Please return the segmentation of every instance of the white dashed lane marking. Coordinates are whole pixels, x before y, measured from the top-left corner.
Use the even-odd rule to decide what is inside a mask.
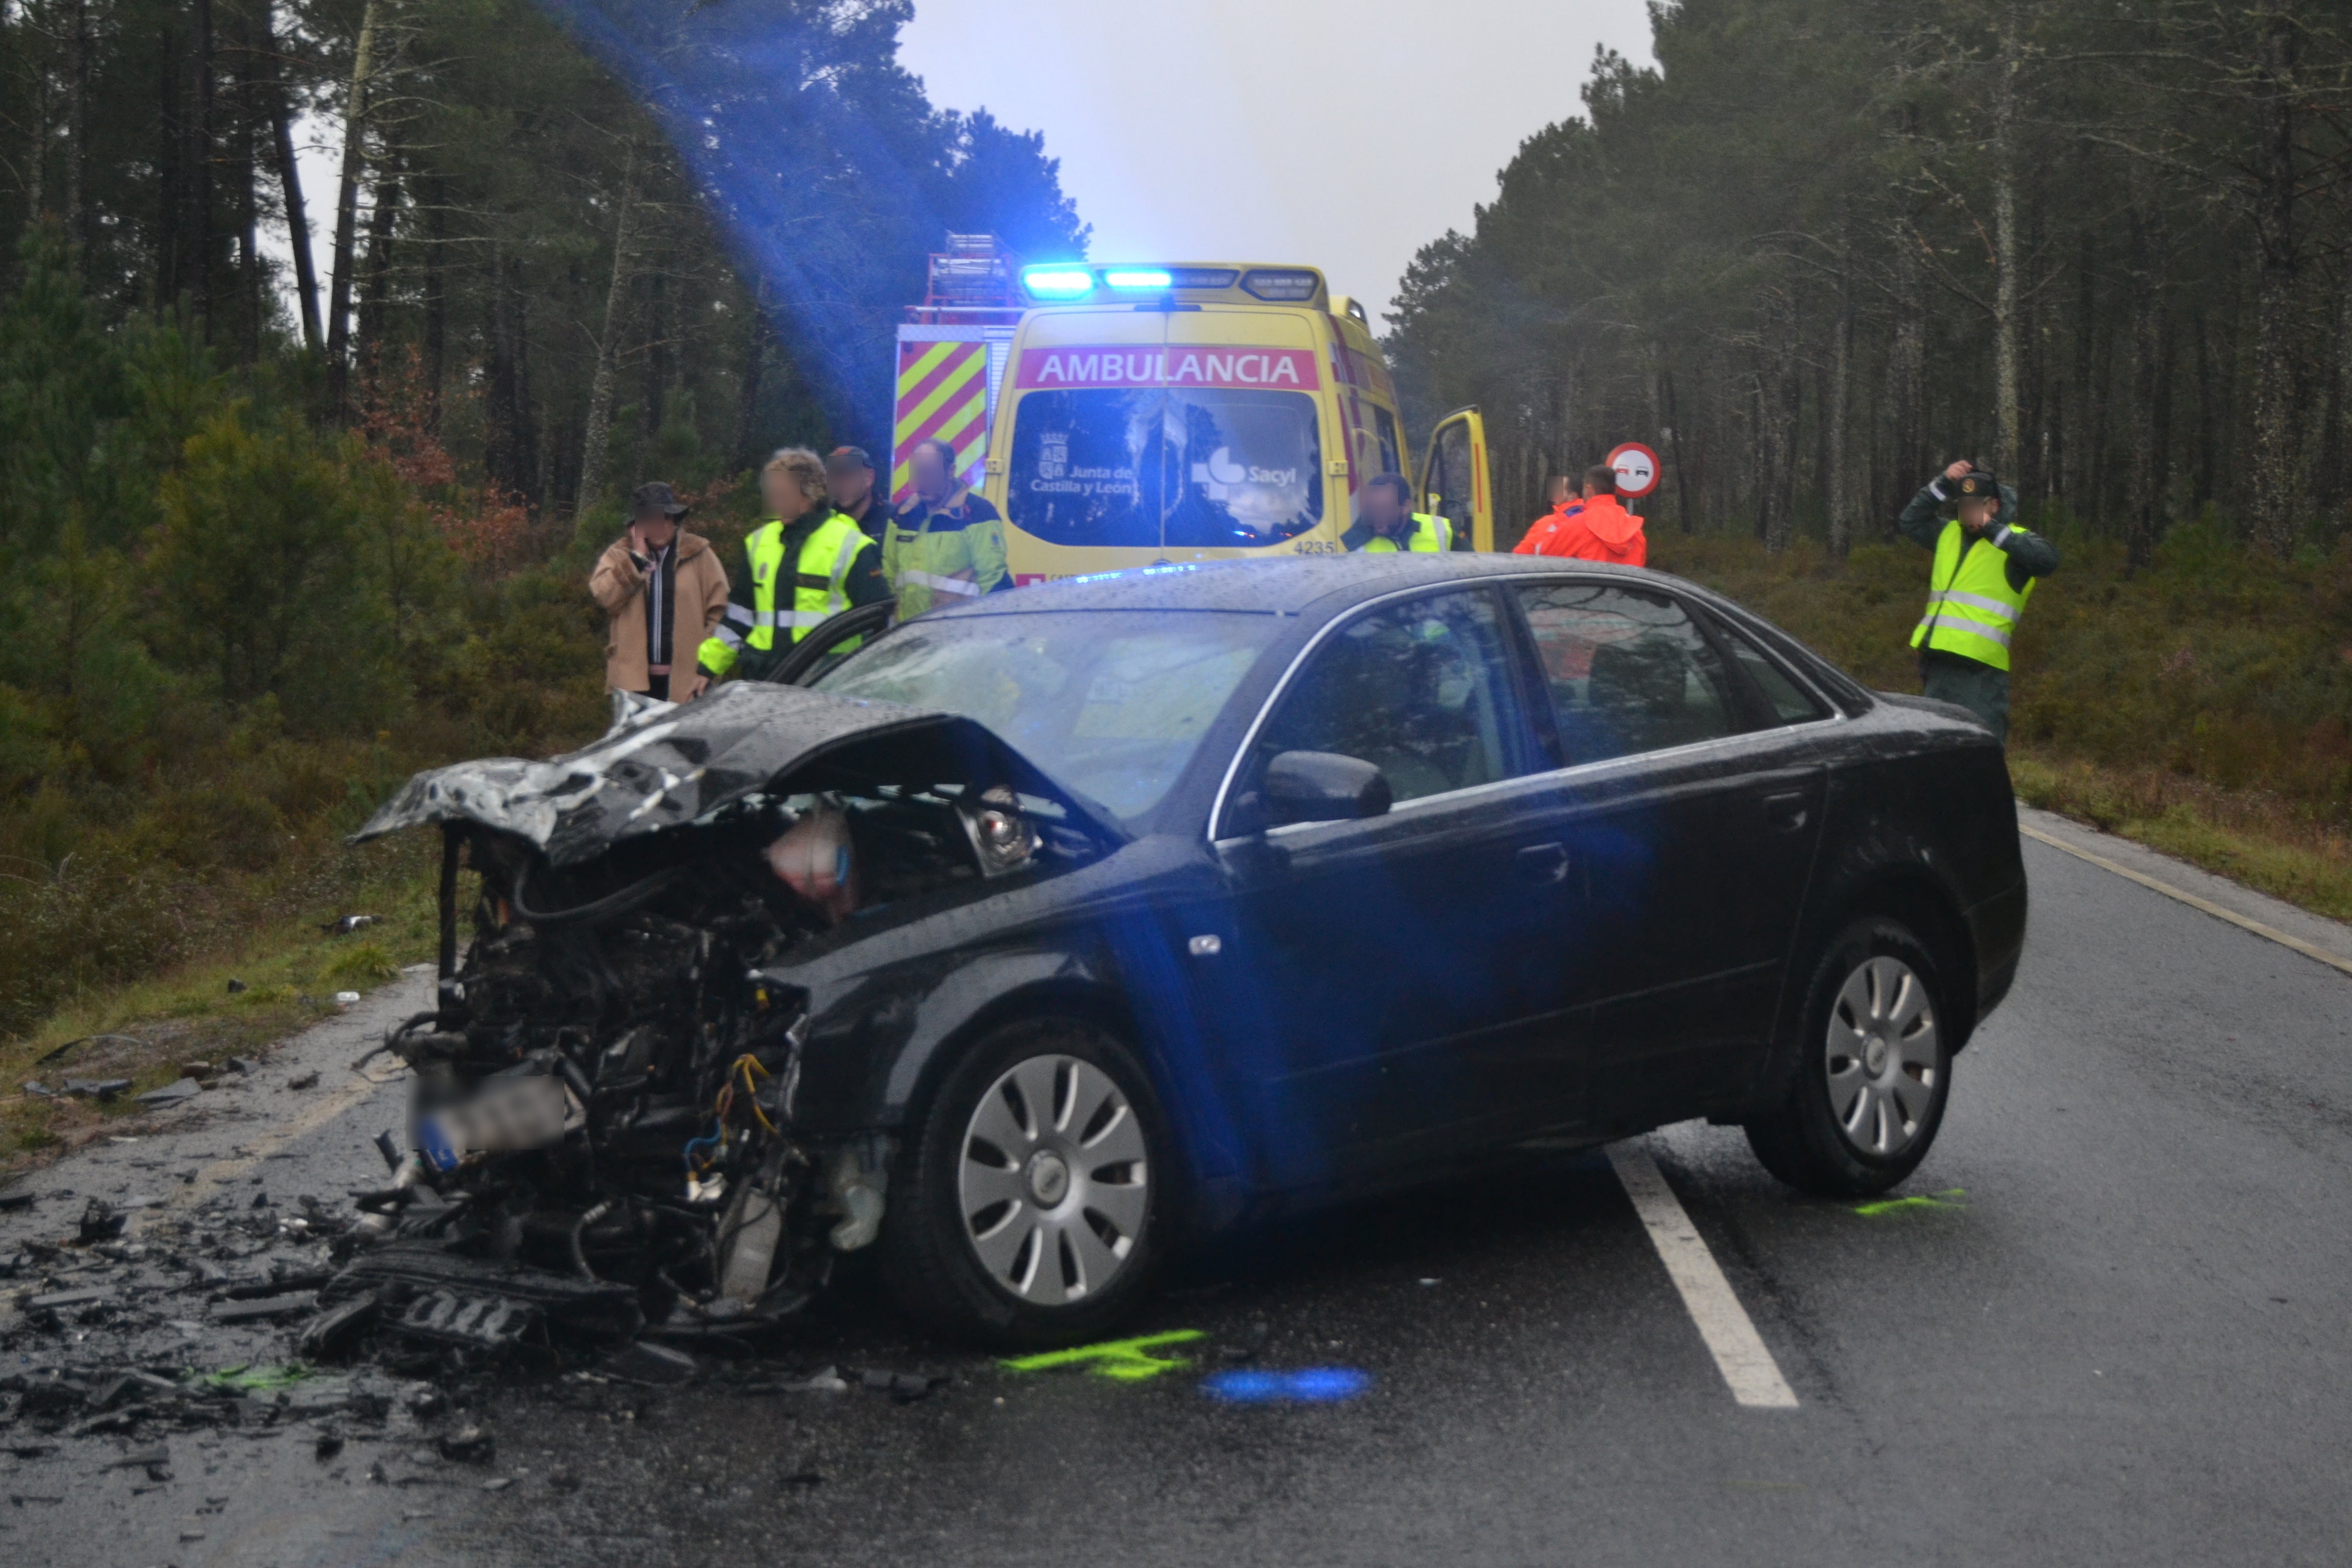
[[[1620,1142],[1607,1149],[1612,1164],[1702,1338],[1738,1405],[1761,1408],[1795,1408],[1799,1403],[1717,1264],[1648,1152],[1636,1144]]]

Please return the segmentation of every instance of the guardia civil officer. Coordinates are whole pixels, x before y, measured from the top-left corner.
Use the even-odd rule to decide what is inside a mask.
[[[1445,552],[1452,548],[1451,524],[1442,516],[1410,512],[1412,490],[1402,475],[1391,472],[1375,475],[1366,481],[1360,498],[1358,521],[1340,537],[1347,552]]]
[[[824,465],[814,452],[802,448],[778,450],[761,474],[761,490],[768,519],[746,539],[743,562],[730,572],[727,614],[698,650],[698,666],[707,676],[765,679],[793,644],[835,613],[892,596],[879,568],[878,549],[856,522],[830,505]]]
[[[2014,524],[2018,501],[2012,489],[1968,460],[1956,460],[1916,496],[1900,515],[1897,526],[1906,536],[1935,551],[1927,607],[1910,642],[1920,653],[1924,695],[1964,706],[1981,719],[2005,744],[2008,720],[2011,638],[2036,582],[2058,569],[2059,555],[2052,542]]]

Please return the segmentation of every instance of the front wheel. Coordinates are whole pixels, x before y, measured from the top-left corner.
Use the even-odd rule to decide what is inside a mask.
[[[1011,1025],[983,1037],[946,1074],[910,1141],[883,1236],[882,1264],[894,1295],[915,1316],[959,1336],[1014,1348],[1066,1343],[1101,1336],[1141,1299],[1154,1267],[1172,1163],[1163,1121],[1143,1070],[1121,1041],[1075,1019]]]
[[[1769,1172],[1800,1190],[1829,1196],[1863,1196],[1883,1192],[1907,1177],[1923,1160],[1939,1128],[1948,1097],[1951,1059],[1945,1032],[1941,973],[1928,951],[1907,928],[1889,919],[1867,918],[1850,924],[1829,944],[1811,978],[1801,1023],[1796,1068],[1786,1097],[1777,1109],[1745,1126],[1752,1149]]]

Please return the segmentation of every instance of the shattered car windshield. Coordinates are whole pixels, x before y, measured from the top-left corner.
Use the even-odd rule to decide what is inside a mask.
[[[816,689],[835,695],[887,700],[960,714],[987,727],[1059,782],[1131,820],[1158,805],[1192,755],[1200,738],[1280,625],[1270,615],[1216,611],[1113,610],[962,616],[911,623],[823,677]]]

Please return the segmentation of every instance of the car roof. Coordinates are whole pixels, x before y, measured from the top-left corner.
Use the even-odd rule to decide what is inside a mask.
[[[1071,610],[1213,610],[1300,615],[1423,584],[1481,577],[1555,576],[1566,571],[1666,585],[1715,598],[1692,584],[1648,570],[1541,557],[1487,553],[1381,552],[1341,556],[1281,555],[1263,559],[1170,563],[1055,580],[1006,594],[994,594],[940,613],[950,616],[1032,613]]]

